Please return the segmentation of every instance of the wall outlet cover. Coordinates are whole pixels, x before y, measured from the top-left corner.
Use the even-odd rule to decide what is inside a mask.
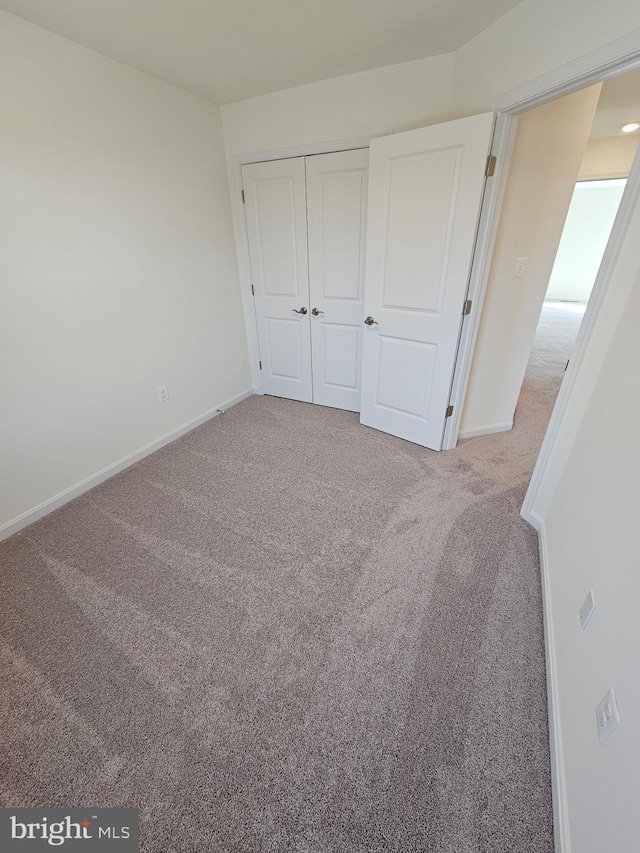
[[[164,402],[168,400],[169,396],[168,391],[166,385],[162,385],[157,387],[157,392],[158,398],[160,402]]]
[[[608,739],[618,726],[620,722],[620,716],[613,687],[611,687],[596,708],[596,719],[600,744],[602,744]]]
[[[593,590],[590,590],[585,599],[579,611],[581,626],[583,630],[585,629],[592,617],[596,609],[595,599]]]

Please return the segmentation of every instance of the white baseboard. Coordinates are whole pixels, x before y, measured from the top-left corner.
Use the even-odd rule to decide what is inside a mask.
[[[254,394],[256,389],[250,388],[198,416],[92,475],[0,526],[0,541],[7,538],[116,474],[214,417],[239,402]]]
[[[513,426],[513,421],[502,423],[471,429],[459,430],[458,439],[460,440],[492,434],[511,430]]]
[[[571,845],[567,803],[566,784],[560,716],[556,650],[553,629],[551,595],[549,577],[550,570],[544,521],[538,518],[539,548],[543,604],[543,614],[548,705],[550,751],[555,853],[571,853]]]
[[[542,520],[533,510],[529,511],[525,511],[524,506],[520,514],[523,519],[540,534],[542,524]]]

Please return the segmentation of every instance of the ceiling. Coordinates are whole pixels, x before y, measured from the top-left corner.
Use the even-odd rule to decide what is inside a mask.
[[[340,75],[431,56],[455,50],[521,2],[517,0],[0,0],[0,7],[42,27],[110,57],[221,104]]]
[[[640,121],[640,68],[604,81],[591,131],[590,138],[604,138],[627,135],[621,133],[621,126],[632,121]],[[639,133],[629,135],[635,138]]]

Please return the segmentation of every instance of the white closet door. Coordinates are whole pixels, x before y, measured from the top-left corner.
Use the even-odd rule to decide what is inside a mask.
[[[364,330],[361,423],[439,451],[441,447],[485,178],[485,167],[492,137],[493,114],[484,114],[373,140],[370,147],[368,224],[365,297],[366,326]]]
[[[313,401],[318,404],[355,411],[360,411],[360,388],[366,224],[368,166],[368,149],[310,156],[306,159],[310,302],[312,308],[311,329],[313,373]]]
[[[305,182],[304,157],[242,166],[242,174],[251,268],[262,369],[264,393],[307,402],[312,402],[311,356]]]

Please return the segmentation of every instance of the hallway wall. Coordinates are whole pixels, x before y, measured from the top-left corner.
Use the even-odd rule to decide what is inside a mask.
[[[613,138],[595,138],[588,141],[580,169],[579,180],[590,180],[624,178],[628,177],[638,146],[638,134],[629,136],[621,136]]]
[[[621,179],[613,181],[590,181],[576,184],[559,245],[545,299],[584,301],[589,299],[619,206],[626,181]]]

